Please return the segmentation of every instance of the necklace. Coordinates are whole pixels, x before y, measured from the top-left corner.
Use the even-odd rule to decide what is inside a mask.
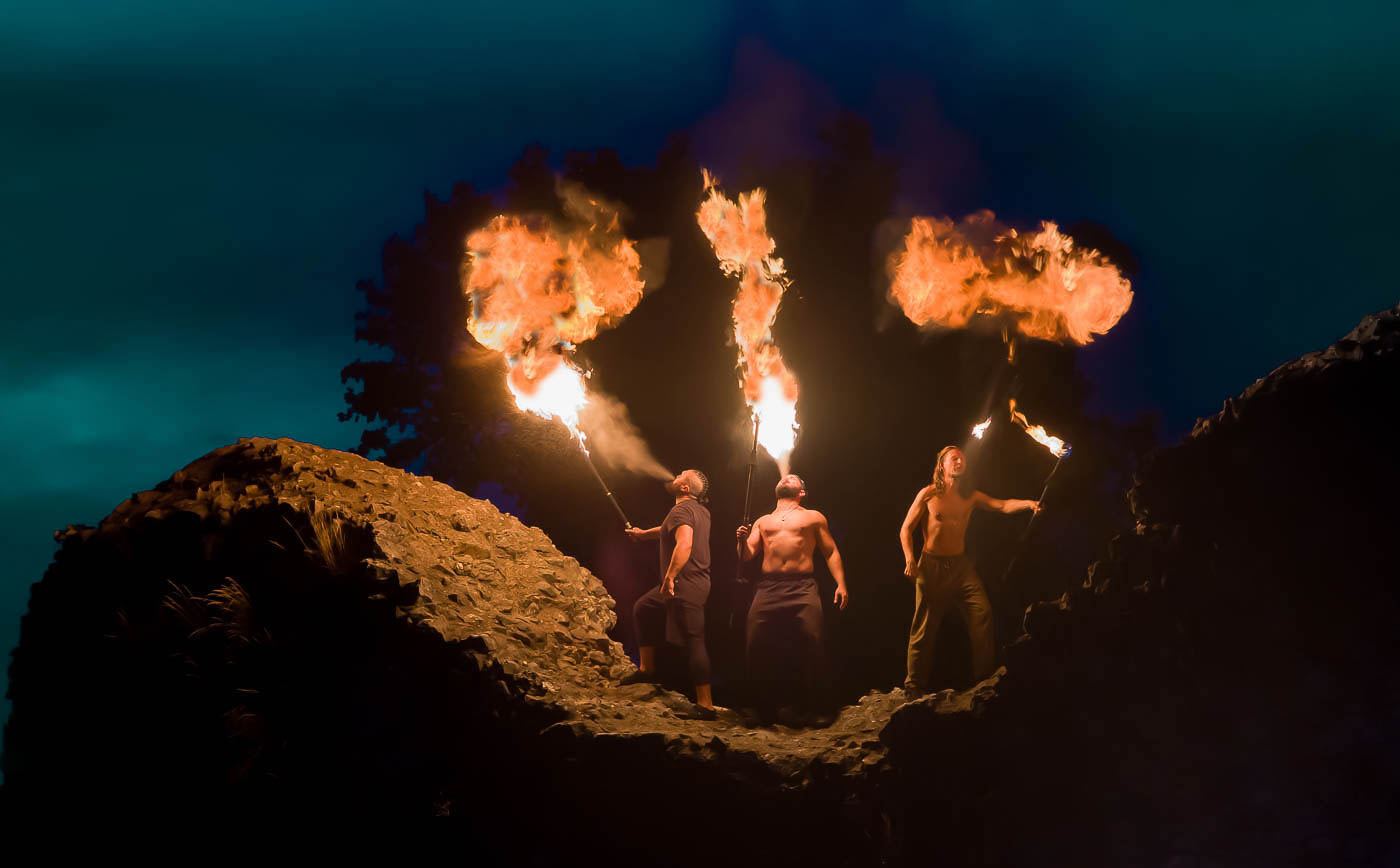
[[[780,523],[785,523],[789,514],[799,508],[800,506],[794,505],[780,514],[775,514],[775,517],[779,518]]]

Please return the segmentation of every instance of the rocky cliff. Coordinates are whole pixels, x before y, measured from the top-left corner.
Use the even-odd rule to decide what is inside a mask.
[[[33,594],[11,670],[14,711],[6,729],[5,796],[10,809],[110,812],[137,810],[355,815],[448,814],[461,818],[479,860],[554,860],[584,853],[616,863],[1037,864],[1046,865],[1334,863],[1394,858],[1396,750],[1385,743],[1397,720],[1394,569],[1389,538],[1400,512],[1393,437],[1380,420],[1400,375],[1400,308],[1370,317],[1335,346],[1279,368],[1144,467],[1131,497],[1138,524],[1072,593],[1031,607],[1004,670],[971,690],[908,701],[901,692],[869,694],[825,729],[749,728],[733,713],[705,722],[683,697],[648,685],[616,686],[632,666],[609,636],[614,604],[598,580],[536,530],[442,484],[344,453],[286,440],[247,439],[209,454],[121,505],[98,527],[60,531],[61,551]]]

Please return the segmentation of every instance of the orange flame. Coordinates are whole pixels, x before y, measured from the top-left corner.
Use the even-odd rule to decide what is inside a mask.
[[[963,327],[976,315],[1008,315],[1015,320],[1018,330],[1028,337],[1085,344],[1096,334],[1106,334],[1128,310],[1133,296],[1129,281],[1099,251],[1079,247],[1052,222],[1043,222],[1035,234],[1019,234],[998,224],[992,212],[983,209],[958,224],[947,218],[914,218],[901,250],[890,256],[891,285],[889,295],[915,324]]]
[[[570,360],[576,346],[629,313],[642,298],[640,259],[633,242],[621,234],[616,209],[574,187],[559,187],[568,221],[562,226],[544,217],[501,215],[468,235],[461,283],[471,302],[468,329],[478,343],[504,353],[510,367],[507,384],[521,410],[560,419],[583,444],[577,415],[588,400],[582,373]]]
[[[1060,438],[1049,434],[1043,426],[1037,425],[1031,425],[1026,416],[1016,409],[1016,403],[1013,398],[1009,403],[1010,414],[1011,420],[1023,429],[1028,435],[1046,448],[1050,453],[1058,458],[1063,457],[1071,452],[1071,447]]]
[[[766,230],[765,192],[761,189],[739,195],[736,203],[718,192],[716,179],[706,171],[702,172],[707,196],[697,212],[697,223],[711,243],[723,273],[739,277],[739,289],[733,304],[735,339],[739,349],[740,382],[744,397],[758,424],[758,441],[786,474],[797,431],[796,403],[800,392],[795,376],[787,369],[770,332],[788,282],[782,260],[772,255],[777,246]]]

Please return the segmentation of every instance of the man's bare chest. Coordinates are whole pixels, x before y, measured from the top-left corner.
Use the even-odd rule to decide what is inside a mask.
[[[952,493],[933,498],[928,502],[928,519],[931,525],[960,525],[966,523],[972,508],[972,500],[962,498]]]
[[[796,517],[788,521],[770,521],[762,530],[765,541],[772,543],[792,543],[806,539],[812,535],[815,523],[808,519]]]

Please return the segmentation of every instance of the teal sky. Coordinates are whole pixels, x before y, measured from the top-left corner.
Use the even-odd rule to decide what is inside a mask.
[[[5,204],[0,246],[9,328],[0,349],[0,429],[10,452],[0,511],[9,556],[0,575],[0,647],[13,647],[29,590],[52,555],[51,531],[68,523],[95,523],[116,503],[207,451],[243,435],[286,435],[343,449],[358,433],[335,419],[343,405],[339,369],[361,352],[352,342],[356,279],[376,275],[382,241],[420,220],[424,189],[444,193],[459,179],[491,188],[527,143],[559,149],[612,146],[633,162],[650,159],[669,133],[708,124],[765,83],[734,78],[741,45],[757,46],[804,85],[796,100],[843,106],[870,118],[881,144],[911,164],[906,199],[929,210],[989,207],[1013,221],[1094,219],[1130,244],[1143,264],[1134,311],[1085,358],[1103,409],[1125,415],[1157,407],[1174,435],[1283,361],[1331,342],[1367,313],[1400,301],[1389,259],[1399,184],[1393,160],[1400,149],[1400,16],[1390,4],[1182,3],[1130,7],[1119,3],[607,3],[173,2],[9,3],[0,14],[0,200]],[[952,141],[967,150],[958,160],[939,150]]]

